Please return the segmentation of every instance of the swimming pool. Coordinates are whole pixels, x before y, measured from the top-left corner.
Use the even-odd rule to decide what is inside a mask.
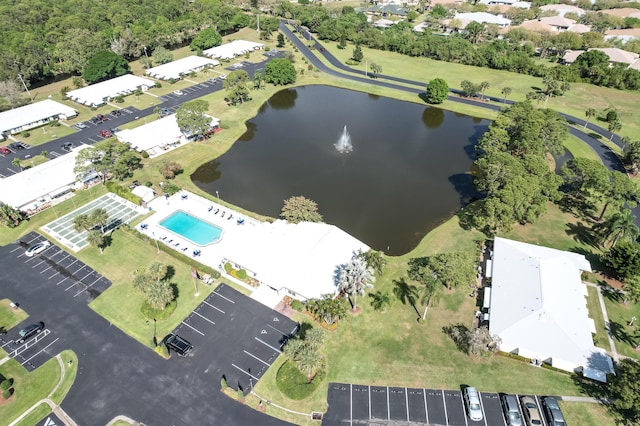
[[[222,229],[214,225],[190,215],[183,211],[177,211],[161,221],[159,225],[172,232],[188,240],[197,245],[202,246],[218,242],[221,238],[222,234]]]

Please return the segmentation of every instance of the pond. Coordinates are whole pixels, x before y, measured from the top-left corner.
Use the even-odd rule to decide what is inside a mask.
[[[280,91],[262,106],[257,116],[247,123],[248,130],[230,150],[218,159],[202,164],[191,177],[198,187],[242,208],[272,217],[278,217],[284,201],[292,196],[302,195],[316,202],[325,222],[337,226],[374,248],[391,255],[402,255],[413,249],[428,232],[450,217],[475,196],[470,170],[475,156],[475,143],[488,127],[489,121],[418,104],[327,86],[307,86]]]

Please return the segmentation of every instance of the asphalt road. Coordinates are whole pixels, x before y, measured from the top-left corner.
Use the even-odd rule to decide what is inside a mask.
[[[272,323],[271,310],[244,296],[227,288],[226,296],[232,294],[241,311],[232,316],[220,317],[217,329],[208,331],[211,340],[207,346],[195,346],[193,357],[183,358],[173,355],[168,362],[126,334],[89,308],[88,303],[97,294],[86,291],[79,294],[71,279],[57,286],[57,278],[50,279],[51,265],[59,263],[55,255],[60,249],[54,245],[41,254],[30,258],[24,257],[24,244],[14,243],[0,248],[2,295],[19,304],[30,316],[26,322],[7,332],[7,339],[12,338],[24,324],[42,321],[56,339],[56,351],[40,352],[50,358],[63,349],[71,349],[78,355],[78,375],[61,407],[80,425],[103,425],[116,416],[121,414],[150,425],[194,425],[198,424],[251,425],[282,425],[286,423],[253,410],[223,395],[220,391],[220,372],[232,368],[217,362],[218,358],[235,359],[234,354],[243,353],[243,348],[238,342],[253,342],[253,334]],[[41,237],[32,232],[23,238],[25,243]],[[47,343],[35,342],[42,350]],[[234,340],[229,339],[224,333],[233,333]],[[151,339],[152,328],[142,323],[140,327],[148,327]],[[260,356],[264,353],[253,350],[252,354]]]

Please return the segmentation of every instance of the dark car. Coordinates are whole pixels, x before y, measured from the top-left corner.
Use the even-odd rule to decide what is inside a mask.
[[[92,117],[90,120],[90,122],[94,124],[98,124],[102,122],[101,121],[98,117]]]
[[[110,119],[106,116],[102,114],[99,114],[95,117],[97,118],[102,122],[107,121]]]
[[[75,146],[73,143],[69,142],[62,144],[61,149],[65,151],[71,151]]]
[[[193,348],[193,345],[183,338],[175,334],[169,334],[165,340],[165,344],[169,349],[174,351],[180,356],[186,356],[190,353]]]
[[[9,144],[9,147],[15,150],[19,150],[24,149],[24,146],[21,144],[16,142]]]
[[[171,113],[169,109],[165,108],[161,108],[158,113],[159,116],[162,117],[163,117],[170,114]]]
[[[113,127],[115,128],[111,128],[108,130],[112,133],[115,133],[120,131],[121,130],[117,127]]]
[[[11,152],[7,147],[3,146],[1,147],[0,148],[0,153],[6,155],[10,154]]]
[[[542,401],[549,426],[567,426],[563,416],[556,398],[552,397],[543,397]]]
[[[41,333],[44,328],[44,322],[39,322],[30,325],[19,331],[19,338],[16,343],[23,343],[27,340],[35,335]]]
[[[115,116],[113,117],[118,117],[122,115],[122,112],[119,110],[113,110],[112,112],[111,110],[111,115]]]

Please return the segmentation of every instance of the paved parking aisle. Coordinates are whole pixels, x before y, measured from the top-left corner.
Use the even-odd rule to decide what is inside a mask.
[[[195,363],[206,363],[202,370],[211,371],[226,379],[228,385],[234,388],[240,388],[246,392],[258,381],[281,352],[285,341],[297,332],[298,324],[281,314],[243,295],[225,284],[220,284],[173,332],[189,341],[194,347],[192,354]]]
[[[444,404],[443,391],[441,390],[425,389],[427,405],[428,420],[429,424],[443,425],[447,425],[447,420],[445,408]]]
[[[407,389],[407,396],[409,412],[409,421],[413,422],[422,423],[427,423],[426,401],[424,389]]]
[[[447,424],[453,426],[467,426],[467,415],[466,410],[463,404],[462,394],[460,391],[444,390],[444,395],[447,417]]]
[[[33,320],[28,320],[14,328],[8,333],[0,337],[0,347],[6,351],[10,357],[16,360],[29,371],[33,371],[60,352],[65,349],[57,334],[45,327],[40,333],[23,343],[16,343],[19,338],[18,331],[27,326],[33,323]]]
[[[488,393],[480,392],[481,399],[481,403],[483,408],[484,413],[485,423],[488,426],[504,426],[506,425],[502,410],[499,394],[495,393]]]

